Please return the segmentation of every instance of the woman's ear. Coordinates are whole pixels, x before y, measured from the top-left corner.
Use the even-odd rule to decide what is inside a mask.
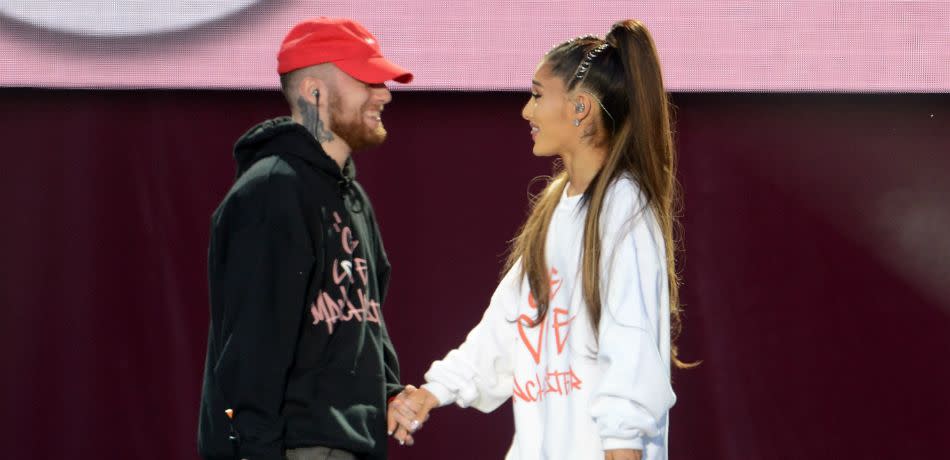
[[[579,126],[591,113],[591,106],[593,102],[592,98],[586,93],[578,91],[571,97],[569,106],[571,111],[571,117],[573,118],[575,126]]]
[[[571,100],[573,101],[574,118],[583,121],[590,115],[590,108],[592,101],[590,97],[587,93],[577,92]]]

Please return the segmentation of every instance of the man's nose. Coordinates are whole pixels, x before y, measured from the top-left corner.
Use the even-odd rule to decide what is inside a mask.
[[[386,86],[382,85],[381,86],[374,88],[374,98],[378,101],[383,104],[389,103],[392,99],[392,95],[389,89]]]

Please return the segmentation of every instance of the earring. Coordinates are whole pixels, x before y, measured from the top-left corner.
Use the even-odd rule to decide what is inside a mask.
[[[581,122],[580,119],[576,119],[573,121],[573,125],[576,127],[579,127]]]
[[[312,94],[314,98],[318,98],[320,93],[318,89],[317,91],[316,89],[312,91]]]
[[[585,109],[585,105],[581,102],[580,102],[576,104],[575,109],[576,113],[582,113]]]

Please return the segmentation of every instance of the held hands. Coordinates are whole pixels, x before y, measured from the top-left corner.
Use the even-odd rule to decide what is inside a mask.
[[[412,434],[419,430],[429,417],[429,412],[439,405],[439,401],[427,390],[407,385],[404,390],[391,401],[388,408],[388,419],[387,432],[399,441],[400,445],[414,445]]]
[[[642,456],[642,451],[638,450],[630,449],[616,449],[614,450],[609,450],[605,451],[605,460],[641,460]]]
[[[400,444],[412,446],[414,442],[412,434],[418,431],[429,418],[429,412],[440,404],[438,399],[425,389],[415,387],[411,385],[407,385],[404,390],[391,401],[388,408],[388,417],[387,432],[398,440]],[[615,449],[605,451],[605,460],[642,460],[642,451],[631,449]]]

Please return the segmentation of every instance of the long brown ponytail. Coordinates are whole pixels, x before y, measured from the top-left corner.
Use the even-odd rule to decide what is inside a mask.
[[[583,295],[594,331],[598,330],[601,311],[601,297],[599,276],[601,259],[600,224],[605,195],[611,183],[626,173],[634,178],[659,223],[665,244],[672,334],[674,340],[681,328],[678,275],[675,262],[678,243],[678,225],[679,199],[670,105],[663,83],[658,54],[651,35],[643,24],[636,20],[626,20],[613,25],[605,40],[590,36],[577,38],[556,46],[545,57],[544,63],[552,74],[562,79],[568,92],[580,86],[596,96],[614,119],[602,116],[597,129],[608,143],[608,152],[605,162],[584,193],[583,201],[588,208],[585,222],[581,268]],[[545,254],[545,239],[554,210],[567,183],[566,173],[560,171],[533,201],[529,217],[513,242],[507,265],[508,270],[520,259],[522,274],[526,278],[539,310],[534,326],[543,322],[549,307],[550,281]],[[576,78],[576,70],[591,50],[603,48],[591,64],[583,79]],[[679,367],[690,367],[678,359],[675,344],[672,348],[672,361]]]

